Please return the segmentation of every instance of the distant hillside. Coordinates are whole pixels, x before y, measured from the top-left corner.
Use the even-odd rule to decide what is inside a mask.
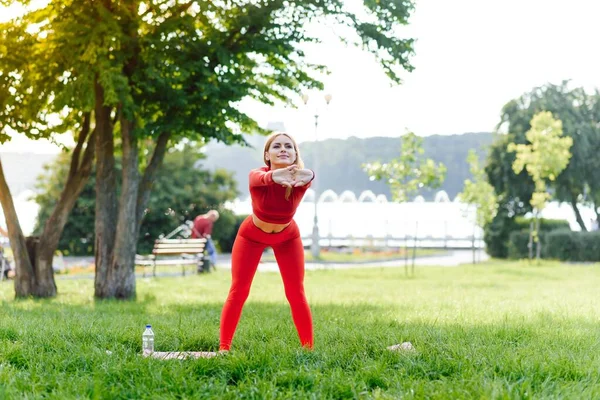
[[[363,138],[352,137],[347,139],[329,139],[318,142],[319,159],[318,172],[320,179],[321,189],[330,189],[339,194],[346,189],[358,194],[366,189],[390,197],[389,187],[383,182],[371,182],[361,168],[362,163],[375,160],[388,161],[398,156],[400,149],[400,138],[381,137]],[[495,135],[491,133],[469,133],[458,135],[437,135],[424,137],[425,156],[444,163],[449,170],[443,188],[452,199],[462,190],[464,181],[470,176],[466,159],[469,149],[475,148],[483,161]],[[265,138],[258,136],[251,136],[248,140],[253,147],[227,146],[220,144],[209,144],[206,149],[206,159],[199,161],[199,167],[208,169],[223,168],[234,172],[242,198],[248,196],[247,175],[249,170],[263,165],[262,158],[262,148]],[[4,169],[12,194],[16,195],[26,189],[34,189],[36,179],[43,171],[43,165],[52,161],[57,156],[50,154],[16,153],[0,153]],[[303,158],[308,168],[314,168],[314,160],[315,142],[305,142],[300,144]],[[422,195],[429,199],[433,196],[432,192],[423,192]]]
[[[352,137],[347,139],[329,139],[318,142],[320,190],[330,189],[339,194],[345,190],[353,191],[356,195],[365,190],[370,190],[376,194],[384,194],[390,198],[389,186],[381,182],[372,182],[362,170],[361,163],[378,160],[385,162],[398,157],[400,150],[400,137],[393,138],[387,137],[360,138]],[[452,200],[463,188],[464,180],[471,177],[466,159],[469,149],[476,149],[481,159],[485,159],[488,148],[494,138],[493,133],[467,133],[459,135],[437,135],[425,137],[423,143],[425,152],[424,156],[445,164],[448,169],[446,180],[441,189],[445,190]],[[264,138],[253,139],[254,148],[244,148],[240,146],[229,147],[212,145],[207,147],[206,158],[201,164],[204,169],[224,168],[234,172],[235,179],[239,182],[238,187],[243,197],[248,196],[247,175],[249,170],[263,165],[262,158],[262,145]],[[300,144],[303,159],[309,168],[314,165],[315,142],[305,142]],[[428,199],[433,198],[433,193],[425,191],[421,195]]]

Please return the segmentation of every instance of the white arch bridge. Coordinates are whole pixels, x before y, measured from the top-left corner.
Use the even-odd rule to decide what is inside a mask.
[[[390,202],[384,194],[377,195],[368,189],[357,196],[354,192],[347,190],[338,194],[332,190],[325,190],[319,196],[317,207],[320,244],[325,247],[359,246],[368,245],[376,247],[419,247],[442,248],[483,248],[482,230],[475,225],[474,208],[455,200],[451,201],[445,191],[437,191],[433,201],[428,202],[418,195],[413,201],[402,203]],[[297,211],[295,219],[299,227],[305,246],[310,246],[313,228],[315,191],[309,189]],[[251,202],[249,198],[232,202],[226,205],[238,215],[251,214]]]

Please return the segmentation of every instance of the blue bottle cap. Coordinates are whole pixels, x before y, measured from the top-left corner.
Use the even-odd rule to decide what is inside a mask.
[[[151,324],[147,324],[146,327],[147,328],[151,328]]]

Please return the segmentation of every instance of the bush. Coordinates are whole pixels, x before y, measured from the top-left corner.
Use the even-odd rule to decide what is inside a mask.
[[[232,249],[237,233],[241,224],[249,215],[233,215],[234,219],[233,226],[228,232],[228,235],[219,236],[218,243],[221,252],[230,253]]]
[[[223,245],[226,244],[229,239],[233,234],[235,238],[235,235],[240,225],[237,222],[237,216],[230,210],[221,207],[218,209],[220,216],[218,220],[214,224],[213,230],[211,235],[216,247],[219,252],[226,252],[229,250],[223,250]]]
[[[529,240],[530,232],[528,228],[527,230],[516,231],[511,233],[509,237],[508,250],[508,259],[522,259],[529,258]],[[545,232],[541,230],[538,234],[538,238],[541,244],[540,255],[541,258],[546,258],[546,250],[547,236],[550,232]],[[532,257],[536,258],[537,244],[532,238]]]
[[[510,233],[519,229],[519,228],[514,218],[509,217],[507,211],[504,209],[500,209],[498,213],[491,223],[486,225],[484,229],[484,240],[486,247],[486,251],[491,258],[500,258],[504,259],[508,257],[508,245]]]
[[[568,229],[556,229],[548,232],[540,232],[540,239],[542,244],[541,253],[541,258],[548,259],[555,259],[563,261],[586,262],[600,262],[600,232],[575,232]],[[528,258],[529,254],[527,245],[529,240],[529,231],[522,230],[517,232],[511,232],[508,247],[508,257],[514,259],[519,259]],[[532,255],[533,254],[535,258],[535,242]]]
[[[507,257],[510,259],[523,259],[529,257],[529,230],[521,230],[519,231],[514,231],[510,233],[507,248]],[[536,243],[532,241],[533,248],[532,249],[532,253],[535,258],[536,252]],[[542,243],[544,243],[544,233],[540,233],[539,237]],[[542,258],[544,248],[542,246]]]
[[[579,244],[580,242],[580,259],[577,261],[588,262],[600,262],[600,231],[595,231],[591,232],[572,232],[572,234],[578,235],[580,239]]]
[[[492,222],[485,227],[484,234],[484,238],[487,253],[494,258],[511,258],[515,259],[528,258],[529,254],[528,248],[530,224],[533,220],[522,217],[511,218],[504,212],[497,215]],[[570,230],[569,222],[565,220],[540,219],[540,232],[539,234],[542,245],[542,255],[544,251],[545,233],[557,230]],[[533,252],[535,255],[535,242]]]
[[[600,262],[600,231],[588,232],[577,232],[562,230],[557,230],[547,234],[546,244],[544,249],[545,257],[565,261],[588,262]]]

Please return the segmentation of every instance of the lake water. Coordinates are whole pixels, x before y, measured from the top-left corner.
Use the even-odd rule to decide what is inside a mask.
[[[475,208],[456,200],[451,202],[445,192],[441,191],[435,197],[435,201],[426,202],[419,196],[413,202],[398,203],[390,202],[383,196],[376,196],[370,191],[363,192],[357,196],[349,191],[339,195],[327,190],[320,197],[317,206],[318,226],[322,244],[330,243],[326,237],[343,238],[349,237],[362,238],[369,236],[380,238],[391,237],[395,239],[391,245],[404,246],[404,238],[408,237],[408,245],[412,246],[412,237],[419,238],[418,245],[425,247],[471,247],[474,234],[477,248],[481,246],[482,229],[475,225]],[[314,194],[309,189],[296,214],[295,218],[305,242],[310,241],[315,213]],[[580,230],[571,207],[566,204],[550,203],[542,214],[544,218],[564,219],[569,221],[572,230]],[[251,214],[250,198],[233,202],[228,206],[237,214]],[[591,209],[582,207],[581,212],[586,223],[590,223],[594,213]],[[347,242],[338,240],[337,243]]]
[[[338,243],[345,243],[348,237],[361,238],[368,236],[376,238],[390,237],[396,239],[391,245],[412,245],[411,241],[404,243],[404,237],[418,237],[420,246],[440,247],[446,238],[446,244],[453,247],[470,247],[472,243],[471,239],[474,234],[476,238],[481,238],[482,232],[474,223],[474,208],[457,201],[451,201],[443,191],[435,195],[436,201],[426,202],[420,197],[411,202],[401,203],[390,202],[382,195],[377,196],[368,190],[357,195],[347,191],[338,195],[331,191],[325,191],[319,198],[317,209],[319,232],[324,245],[330,242],[326,237],[347,238]],[[32,191],[27,190],[14,197],[15,204],[22,228],[26,235],[33,231],[38,209],[37,204],[28,198],[34,195]],[[296,213],[295,219],[305,242],[309,242],[313,230],[314,208],[314,193],[310,188]],[[566,204],[550,203],[542,214],[546,218],[569,220],[572,230],[580,230],[571,207]],[[247,198],[229,203],[227,206],[237,214],[251,214],[251,201]],[[581,207],[581,212],[586,224],[591,225],[593,210],[588,207]],[[4,216],[0,212],[0,224],[5,228]]]

